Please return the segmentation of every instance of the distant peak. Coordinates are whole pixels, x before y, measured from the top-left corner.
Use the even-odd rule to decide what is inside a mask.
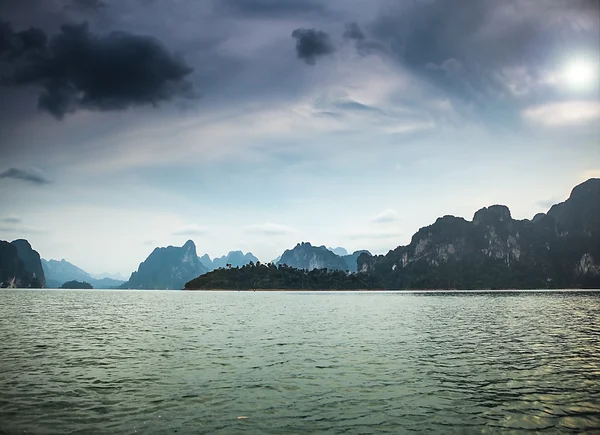
[[[345,248],[341,247],[334,247],[336,248],[331,247],[327,247],[328,250],[336,254],[336,255],[343,256],[349,255],[348,251]]]
[[[486,223],[492,221],[507,221],[512,219],[510,211],[508,207],[504,205],[493,205],[489,207],[485,207],[481,209],[476,212],[473,218],[473,223],[477,225],[479,224]]]
[[[600,194],[600,178],[590,178],[584,182],[574,187],[571,192],[570,198],[581,196],[586,196],[593,193]]]
[[[191,240],[189,240],[182,246],[186,248],[193,247],[195,250],[195,245],[193,241]]]
[[[25,239],[17,239],[13,241],[12,240],[12,244],[17,245],[24,245],[30,248],[31,248],[31,246],[29,242]]]

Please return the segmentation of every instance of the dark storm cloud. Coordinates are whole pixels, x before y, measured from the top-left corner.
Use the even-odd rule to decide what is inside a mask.
[[[362,55],[366,55],[377,52],[384,53],[386,50],[384,45],[379,41],[367,37],[357,23],[354,22],[345,24],[345,30],[342,37],[346,40],[354,42],[357,52]]]
[[[354,23],[349,23],[345,25],[345,31],[343,35],[344,38],[349,39],[360,41],[365,39],[365,35],[364,34],[358,25],[359,24],[352,22]]]
[[[499,86],[497,73],[503,68],[524,67],[534,75],[566,53],[576,50],[598,50],[599,27],[598,0],[547,0],[543,2],[528,2],[513,0],[415,0],[384,10],[370,29],[374,37],[385,43],[391,53],[405,65],[447,89],[466,96],[473,96],[480,92],[494,91]]]
[[[310,0],[288,0],[284,1],[280,0],[218,0],[217,5],[227,11],[246,16],[261,16],[272,17],[293,15],[294,16],[312,14],[321,14],[325,12],[325,8],[321,2]]]
[[[151,37],[134,35],[126,32],[113,32],[103,37],[90,33],[87,23],[79,25],[63,25],[59,34],[51,38],[47,44],[44,33],[36,29],[16,33],[3,25],[3,37],[0,47],[5,54],[3,58],[5,62],[10,58],[12,70],[8,77],[3,77],[3,84],[10,86],[33,86],[40,89],[38,107],[59,118],[78,109],[109,110],[124,109],[137,105],[156,105],[177,96],[192,96],[191,84],[185,78],[193,71],[181,58],[172,54],[157,40]]]
[[[45,50],[46,44],[46,36],[44,32],[39,29],[33,28],[15,33],[10,23],[0,20],[0,60],[4,59],[13,60],[26,53],[34,50],[38,52]]]
[[[71,3],[66,5],[65,7],[78,8],[84,10],[89,10],[98,11],[106,8],[109,6],[101,0],[71,0]]]
[[[291,36],[296,39],[296,50],[298,58],[302,59],[309,65],[315,65],[317,57],[333,53],[335,50],[330,37],[326,32],[320,30],[299,28],[292,32]]]
[[[10,178],[24,181],[39,185],[48,184],[50,180],[48,180],[41,175],[34,172],[16,168],[12,168],[0,173],[0,179],[5,179]]]

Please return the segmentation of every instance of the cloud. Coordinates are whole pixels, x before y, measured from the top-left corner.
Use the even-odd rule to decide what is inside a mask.
[[[395,210],[391,209],[387,209],[382,212],[372,219],[372,222],[377,223],[384,223],[393,222],[399,220],[400,218],[398,214]]]
[[[48,232],[42,229],[34,228],[23,225],[23,221],[21,218],[14,216],[6,216],[4,217],[0,217],[0,233],[4,233],[13,235],[34,234],[45,234]]]
[[[287,16],[294,16],[310,14],[321,14],[325,12],[325,8],[321,2],[309,0],[217,0],[217,6],[239,15],[246,16],[276,17]]]
[[[292,32],[291,36],[296,39],[296,47],[297,57],[304,60],[309,65],[315,65],[317,57],[323,56],[335,52],[335,50],[330,37],[326,32],[313,29],[299,28]]]
[[[349,100],[341,100],[333,103],[334,107],[343,110],[355,111],[370,112],[382,115],[385,115],[385,112],[375,107],[371,106],[352,100],[348,99]]]
[[[462,99],[488,103],[490,96],[510,95],[510,91],[501,76],[503,69],[520,68],[535,81],[541,81],[545,71],[556,66],[556,60],[575,49],[597,53],[600,31],[597,1],[579,0],[575,1],[555,0],[545,0],[543,8],[537,1],[509,0],[504,1],[488,0],[416,0],[395,3],[393,7],[385,8],[370,28],[374,37],[385,45],[392,56],[419,76]]]
[[[108,6],[104,1],[100,0],[71,0],[71,4],[64,7],[68,8],[76,8],[84,10],[89,10],[98,11],[107,8]]]
[[[40,185],[47,184],[50,182],[45,177],[33,170],[26,170],[15,168],[11,168],[1,173],[0,174],[0,179],[9,178],[26,181],[35,184]]]
[[[47,39],[45,34],[41,29],[31,28],[23,31],[15,32],[10,23],[0,20],[0,61],[4,60],[13,61],[27,52],[39,54],[46,48]]]
[[[298,233],[296,230],[290,227],[269,222],[258,225],[254,225],[246,228],[246,231],[250,233],[259,234],[269,236],[278,236],[294,234]]]
[[[351,232],[348,236],[351,240],[372,239],[396,239],[400,238],[403,234],[397,230],[393,229],[385,230],[368,230],[362,230]]]
[[[360,28],[357,23],[353,22],[354,23],[349,23],[345,25],[345,31],[343,35],[344,39],[351,39],[359,41],[361,41],[365,39],[365,35],[364,34]]]
[[[596,101],[567,101],[565,102],[553,103],[535,106],[525,109],[522,113],[523,118],[529,122],[549,127],[555,127],[579,125],[589,123],[600,119],[600,102]]]
[[[197,235],[203,235],[207,234],[209,230],[208,227],[200,226],[196,224],[184,226],[177,230],[172,232],[172,235],[182,235],[186,236]]]
[[[5,224],[14,224],[12,225],[20,224],[22,221],[22,219],[18,217],[12,216],[7,216],[5,217],[0,217],[0,223]]]
[[[13,72],[3,83],[9,86],[32,86],[40,89],[38,107],[60,119],[66,114],[82,109],[99,110],[117,110],[139,105],[157,106],[160,102],[170,100],[174,97],[192,97],[192,84],[185,79],[193,70],[179,57],[172,54],[157,40],[151,37],[134,35],[126,32],[114,32],[101,36],[90,33],[88,23],[78,25],[66,24],[61,27],[61,32],[46,42],[46,34],[38,28],[16,33],[5,23],[2,27],[3,35],[0,50],[14,65]]]

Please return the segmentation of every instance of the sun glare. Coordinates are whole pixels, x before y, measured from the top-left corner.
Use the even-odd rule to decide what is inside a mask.
[[[565,67],[563,73],[563,78],[566,84],[573,89],[582,90],[591,88],[598,84],[599,77],[598,76],[598,67],[589,59],[580,58],[570,61]]]

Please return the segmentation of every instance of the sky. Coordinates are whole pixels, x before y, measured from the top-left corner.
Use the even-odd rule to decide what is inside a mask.
[[[382,253],[409,242],[416,230],[447,214],[468,218],[485,205],[506,204],[516,219],[528,218],[567,198],[573,186],[600,173],[600,1],[589,0],[0,0],[0,239],[27,238],[43,258],[66,259],[91,273],[116,272],[129,276],[156,246],[181,245],[191,238],[200,255],[221,256],[231,250],[252,251],[261,261],[270,261],[299,242]]]

